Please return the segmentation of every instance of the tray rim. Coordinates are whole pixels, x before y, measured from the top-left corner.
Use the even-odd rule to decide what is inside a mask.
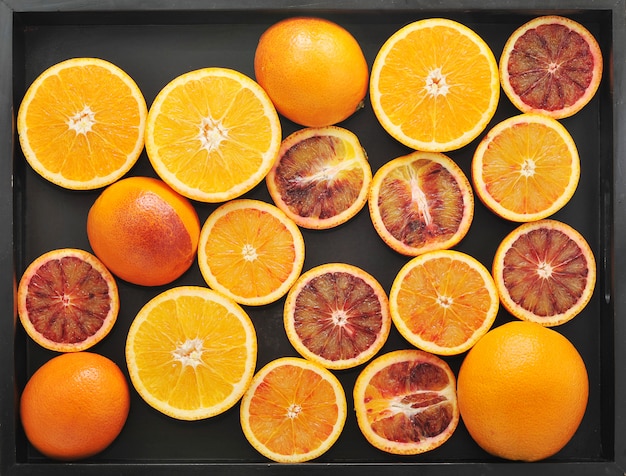
[[[612,145],[614,158],[612,234],[615,245],[606,258],[612,260],[614,273],[612,290],[614,345],[614,412],[615,418],[613,458],[605,461],[581,462],[544,462],[532,464],[532,469],[549,474],[626,474],[626,408],[619,403],[626,402],[626,322],[620,319],[626,312],[626,274],[626,253],[622,253],[621,242],[626,236],[626,216],[620,213],[620,206],[626,202],[626,140],[621,131],[626,131],[626,8],[626,0],[597,0],[590,4],[587,0],[531,0],[521,3],[508,2],[504,7],[496,0],[466,0],[446,1],[410,0],[402,2],[394,0],[324,0],[314,3],[304,0],[239,0],[235,3],[231,0],[153,0],[149,3],[132,0],[110,0],[105,3],[87,0],[68,0],[61,2],[47,2],[43,0],[0,0],[0,38],[13,39],[14,17],[22,13],[77,12],[154,12],[207,10],[218,11],[274,10],[341,12],[353,10],[370,11],[389,9],[396,11],[432,10],[462,13],[468,11],[495,8],[502,12],[522,10],[539,14],[548,11],[578,12],[589,10],[611,10],[613,21],[612,55],[605,68],[612,71],[612,88],[614,141]],[[12,338],[10,344],[0,347],[0,362],[4,363],[0,372],[0,474],[14,475],[31,474],[101,474],[103,469],[118,474],[172,474],[199,474],[209,470],[217,474],[265,473],[270,474],[290,474],[295,468],[290,465],[247,463],[210,463],[193,461],[182,463],[143,461],[129,463],[20,463],[16,455],[16,398],[14,342]],[[4,192],[0,201],[0,218],[5,225],[0,236],[0,298],[5,303],[12,303],[14,321],[8,316],[0,320],[0,335],[14,335],[16,311],[14,301],[15,273],[13,175],[13,156],[16,145],[14,121],[17,107],[13,101],[13,44],[11,40],[0,42],[0,121],[3,125],[0,132],[0,189]],[[486,472],[508,471],[513,475],[526,474],[530,466],[525,463],[503,462],[461,461],[441,463],[305,463],[296,467],[308,475],[336,470],[348,474],[378,472],[392,469],[399,474],[408,474],[418,468],[428,474],[482,474]]]

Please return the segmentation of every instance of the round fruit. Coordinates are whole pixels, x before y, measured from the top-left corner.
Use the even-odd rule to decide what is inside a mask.
[[[554,15],[535,18],[518,28],[506,42],[500,60],[500,73],[502,88],[513,104],[523,112],[533,112],[540,113],[559,119],[571,116],[583,108],[594,96],[600,84],[603,67],[601,50],[593,35],[582,25],[570,19]]]
[[[297,124],[312,127],[322,127],[335,124],[346,119],[359,109],[366,94],[369,77],[368,65],[358,42],[347,30],[333,22],[321,18],[297,17],[283,20],[273,25],[262,34],[255,52],[254,68],[257,81],[267,92],[279,113]]]
[[[174,191],[163,182],[157,179],[146,177],[130,177],[112,184],[103,191],[91,207],[87,220],[87,233],[90,244],[94,252],[113,274],[130,283],[147,286],[163,285],[172,282],[183,274],[191,265],[195,259],[200,231],[200,224],[196,211],[188,200]]]
[[[391,454],[414,455],[430,451],[442,445],[454,433],[459,421],[459,412],[457,404],[455,376],[446,362],[436,356],[419,349],[393,351],[376,358],[363,369],[356,380],[353,393],[358,426],[365,437],[374,447]]]
[[[373,177],[368,200],[371,219],[376,230],[385,243],[399,253],[410,256],[415,256],[429,251],[450,248],[462,240],[469,230],[474,214],[474,198],[471,186],[466,176],[456,163],[444,154],[425,152],[415,152],[392,160],[381,167]]]
[[[304,357],[331,369],[345,369],[357,366],[372,358],[383,346],[389,334],[391,325],[387,295],[376,279],[358,267],[342,263],[330,263],[315,267],[302,275],[290,290],[284,306],[284,324],[288,339],[297,351]]]
[[[117,319],[119,308],[118,288],[114,278],[105,266],[93,255],[83,250],[66,248],[50,251],[37,258],[28,266],[19,282],[17,296],[17,304],[20,320],[28,335],[36,342],[47,349],[60,352],[72,352],[86,350],[102,340],[110,331]]]
[[[285,139],[282,143],[277,160],[266,178],[267,186],[274,203],[301,227],[313,229],[328,229],[344,223],[357,214],[365,205],[372,177],[371,169],[365,153],[357,137],[348,130],[334,126],[330,126],[323,128],[306,128],[295,132]]]
[[[496,251],[493,263],[493,276],[498,289],[501,301],[507,310],[516,317],[548,326],[560,325],[572,319],[582,311],[590,300],[594,290],[596,279],[596,263],[592,250],[582,235],[567,224],[554,220],[543,220],[521,225],[504,238]]]
[[[41,366],[28,381],[21,396],[20,405],[20,417],[26,435],[31,444],[44,455],[54,459],[65,460],[77,460],[92,456],[106,449],[117,437],[124,427],[130,409],[130,395],[128,385],[123,373],[115,363],[106,357],[91,352],[77,352],[58,355]]]
[[[458,403],[463,421],[473,439],[486,451],[498,457],[514,460],[535,461],[550,457],[562,449],[570,440],[576,431],[585,413],[588,396],[588,378],[584,362],[577,350],[567,338],[555,331],[530,322],[513,321],[491,330],[469,351],[460,368],[458,376]]]

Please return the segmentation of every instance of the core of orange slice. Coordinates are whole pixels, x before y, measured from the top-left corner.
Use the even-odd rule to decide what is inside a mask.
[[[423,350],[442,355],[452,355],[462,353],[474,345],[491,327],[496,317],[499,307],[499,300],[497,290],[491,274],[478,260],[463,252],[452,250],[440,250],[427,253],[414,258],[403,266],[393,282],[389,296],[391,315],[395,325],[406,340]]]
[[[308,360],[294,357],[282,357],[268,363],[255,375],[241,402],[240,413],[241,426],[245,436],[253,447],[263,455],[271,460],[284,463],[296,463],[308,461],[321,456],[331,448],[343,430],[347,414],[347,406],[345,394],[340,382],[328,369]]]
[[[390,332],[391,322],[388,299],[384,289],[375,278],[358,267],[343,263],[328,263],[314,268],[303,274],[289,292],[284,306],[284,324],[288,339],[297,351],[304,357],[331,369],[345,369],[357,366],[369,360],[382,348]]]
[[[304,263],[305,249],[304,239],[297,225],[279,209],[273,205],[259,200],[245,199],[236,199],[222,205],[209,215],[201,230],[198,251],[198,262],[202,276],[210,287],[220,292],[241,304],[253,306],[269,304],[284,296],[299,277]]]
[[[583,310],[591,298],[595,287],[596,277],[596,264],[593,252],[584,237],[571,226],[559,221],[549,219],[522,224],[506,236],[497,249],[494,258],[492,271],[502,304],[512,314],[521,319],[535,322],[547,326],[556,326],[571,320]]]
[[[386,244],[399,253],[410,256],[415,256],[432,250],[449,248],[460,242],[469,230],[474,214],[474,198],[471,186],[465,174],[455,162],[444,154],[427,152],[414,152],[405,156],[391,160],[381,167],[374,175],[369,194],[369,209],[372,222],[377,232]]]
[[[263,89],[253,80],[240,72],[225,68],[214,67],[196,70],[180,75],[165,86],[156,97],[148,114],[145,139],[147,154],[158,175],[175,190],[188,198],[204,202],[221,202],[237,197],[250,190],[261,182],[273,164],[281,144],[281,127],[277,113],[271,101]]]
[[[112,183],[129,171],[136,162],[144,146],[144,133],[147,110],[146,102],[138,86],[130,76],[114,64],[98,58],[73,58],[51,66],[38,76],[28,89],[19,108],[17,119],[19,139],[25,158],[34,170],[46,179],[64,188],[79,190],[96,189]]]
[[[448,151],[458,149],[469,143],[481,133],[494,115],[499,101],[500,87],[497,62],[489,47],[476,32],[458,22],[441,18],[430,18],[408,24],[396,32],[384,43],[373,63],[370,82],[370,97],[374,111],[383,128],[393,137],[403,144],[414,149],[426,151]]]
[[[372,175],[371,169],[365,153],[356,135],[345,129],[334,126],[320,128],[307,128],[298,130],[283,140],[276,162],[266,177],[267,186],[274,203],[300,226],[313,229],[328,229],[344,223],[354,216],[362,209],[366,202]]]
[[[580,175],[580,161],[576,145],[566,128],[556,120],[544,115],[529,113],[508,118],[493,127],[480,143],[475,151],[472,163],[472,178],[476,193],[483,203],[496,214],[508,220],[520,222],[532,221],[545,218],[555,213],[568,203],[576,190]]]
[[[126,360],[131,381],[140,396],[153,408],[176,419],[185,420],[197,420],[212,417],[226,411],[238,402],[248,387],[255,371],[257,351],[256,333],[250,318],[238,304],[217,292],[207,288],[192,286],[180,286],[164,291],[148,302],[139,312],[130,326],[126,344]]]

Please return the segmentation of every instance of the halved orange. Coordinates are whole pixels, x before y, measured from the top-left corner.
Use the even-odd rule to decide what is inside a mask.
[[[502,304],[512,314],[518,318],[538,323],[547,326],[556,326],[571,320],[583,310],[593,295],[596,279],[596,262],[591,248],[583,236],[571,226],[556,220],[547,219],[520,225],[505,237],[496,250],[492,271]]]
[[[378,53],[373,64],[370,81],[370,99],[375,113],[383,128],[393,137],[403,144],[416,150],[441,152],[458,149],[468,144],[483,131],[495,113],[499,101],[500,87],[497,62],[487,43],[473,30],[455,21],[442,18],[430,18],[410,23],[393,34],[384,44]]]
[[[211,289],[194,286],[182,286],[169,289],[157,295],[142,307],[131,324],[126,341],[126,360],[131,381],[140,396],[153,408],[173,418],[183,420],[196,420],[208,418],[225,412],[237,403],[247,389],[255,371],[257,352],[257,341],[254,327],[247,313],[236,302]]]
[[[331,448],[343,430],[347,415],[347,404],[345,394],[340,382],[328,369],[308,360],[294,357],[282,357],[270,362],[257,372],[241,401],[240,418],[243,433],[252,446],[264,456],[274,461],[285,463],[296,463],[308,461],[321,456]]]
[[[312,268],[302,275],[290,290],[284,306],[284,324],[288,339],[297,351],[304,357],[331,369],[345,369],[357,366],[371,359],[384,345],[389,335],[391,324],[388,299],[385,290],[373,276],[358,267],[344,263],[329,263]]]
[[[578,185],[580,174],[580,161],[576,145],[566,128],[557,120],[541,114],[527,113],[506,119],[493,127],[480,143],[475,151],[472,163],[472,178],[476,194],[487,207],[501,217],[512,221],[523,222],[543,219],[555,213],[567,204],[575,192]]]
[[[443,355],[452,355],[461,353],[469,349],[490,329],[496,317],[499,307],[498,293],[491,274],[478,260],[463,252],[452,250],[440,250],[427,253],[414,258],[404,265],[398,273],[392,285],[389,297],[391,314],[395,326],[407,341],[425,351]]]
[[[369,209],[372,222],[377,232],[386,244],[399,253],[410,256],[415,256],[428,251],[449,248],[459,243],[468,232],[474,215],[474,198],[471,186],[465,174],[453,160],[444,154],[427,152],[415,152],[389,161],[376,172],[373,178],[368,199]]]
[[[372,171],[365,152],[356,135],[346,129],[334,126],[320,128],[307,128],[298,130],[283,140],[276,162],[266,177],[267,186],[274,203],[300,226],[313,229],[328,229],[344,223],[357,214],[365,205],[372,177]]]
[[[205,202],[220,202],[235,198],[250,190],[261,182],[273,164],[279,149],[281,140],[281,127],[277,113],[271,101],[263,89],[249,77],[237,71],[226,68],[213,67],[200,69],[182,74],[171,81],[160,91],[151,106],[148,115],[145,140],[148,157],[158,175],[175,190],[190,199]]]
[[[20,142],[25,158],[34,170],[46,179],[64,188],[79,190],[96,189],[112,183],[129,171],[136,162],[144,146],[144,133],[147,110],[146,102],[138,86],[130,76],[116,65],[98,58],[72,58],[53,65],[38,76],[28,89],[19,108],[17,119],[17,128]]]
[[[241,304],[253,306],[269,304],[284,296],[299,277],[304,263],[305,249],[304,239],[297,225],[279,209],[273,205],[259,200],[245,199],[237,199],[225,203],[211,213],[202,227],[198,247],[198,262],[202,276],[210,287],[220,292]]]

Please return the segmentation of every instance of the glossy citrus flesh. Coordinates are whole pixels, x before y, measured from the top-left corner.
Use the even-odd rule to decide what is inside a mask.
[[[183,420],[197,420],[209,418],[224,412],[236,404],[248,387],[255,370],[257,350],[256,334],[250,318],[241,307],[227,297],[207,288],[192,286],[182,286],[168,289],[150,300],[139,312],[133,321],[128,333],[126,345],[126,358],[131,381],[140,396],[153,408],[173,418]]]
[[[472,163],[472,178],[476,193],[483,203],[496,214],[508,220],[520,222],[543,219],[555,213],[567,204],[577,189],[580,176],[580,161],[576,145],[566,128],[556,120],[544,115],[528,113],[506,119],[492,128],[480,143],[475,152]]]
[[[279,112],[288,119],[303,126],[322,127],[338,123],[348,118],[359,109],[366,94],[369,78],[368,65],[358,42],[346,29],[333,22],[320,18],[306,17],[294,17],[277,22],[265,31],[259,39],[254,58],[255,78],[267,92]]]
[[[403,144],[416,150],[441,152],[458,149],[469,143],[481,133],[494,115],[498,104],[500,89],[497,63],[491,50],[476,32],[455,21],[439,18],[431,18],[410,23],[394,33],[382,46],[373,63],[370,84],[370,97],[375,114],[384,129],[393,137]]]
[[[76,352],[57,355],[41,366],[29,379],[20,398],[20,416],[23,428],[29,441],[36,449],[49,458],[70,461],[87,458],[103,451],[115,440],[124,427],[130,408],[130,395],[126,378],[118,366],[108,358],[98,354],[89,352]]]
[[[17,128],[20,142],[25,158],[35,171],[48,180],[64,188],[83,190],[100,188],[114,182],[130,170],[137,160],[144,147],[144,133],[147,110],[146,102],[138,86],[130,76],[114,64],[97,58],[73,58],[54,65],[44,71],[29,87],[19,108],[17,120]]]
[[[241,304],[250,305],[264,305],[275,301],[285,295],[299,276],[303,266],[305,253],[304,239],[297,225],[278,208],[263,201],[247,199],[237,199],[222,205],[209,215],[202,228],[198,250],[198,262],[202,276],[210,287],[221,292]]]
[[[501,301],[507,310],[516,317],[548,326],[560,325],[572,319],[584,309],[593,295],[596,279],[596,264],[593,252],[584,237],[569,225],[555,220],[543,220],[521,225],[504,238],[496,251],[493,264],[493,274]]]
[[[571,342],[558,332],[530,322],[514,321],[502,325],[489,332],[469,351],[460,368],[458,375],[458,404],[463,421],[473,439],[486,451],[496,456],[512,460],[535,461],[547,458],[557,453],[568,443],[576,431],[585,413],[589,390],[588,377],[583,359]]]
[[[385,291],[375,278],[358,267],[342,263],[329,263],[315,267],[303,274],[289,292],[284,308],[284,324],[287,336],[294,347],[302,356],[331,369],[345,369],[357,366],[372,358],[383,346],[390,332],[391,322],[388,299]]]
[[[200,231],[200,223],[196,212],[190,201],[173,190],[162,181],[148,177],[130,177],[118,181],[106,188],[94,202],[87,217],[87,231],[89,242],[94,252],[113,274],[130,283],[147,286],[169,284],[187,271],[195,259]]]
[[[266,178],[267,186],[274,203],[301,227],[315,229],[328,229],[344,223],[357,214],[366,204],[372,172],[365,153],[356,135],[345,129],[333,126],[322,128],[307,128],[298,130],[283,141],[276,161]]]
[[[28,334],[35,342],[48,349],[59,352],[74,352],[88,349],[108,335],[117,319],[120,304],[117,285],[114,278],[105,266],[92,254],[82,250],[66,248],[54,250],[41,255],[28,266],[19,282],[17,296],[17,307],[21,323]]]
[[[462,240],[469,230],[474,214],[474,198],[471,186],[466,176],[456,163],[442,153],[414,152],[405,156],[393,159],[378,169],[373,178],[368,199],[370,217],[377,232],[386,244],[399,253],[410,256],[415,256],[428,251],[450,248]]]
[[[417,349],[391,351],[376,358],[361,371],[355,383],[353,393],[358,426],[365,437],[374,447],[391,454],[410,455],[423,453],[434,449],[446,442],[455,431],[459,421],[459,412],[457,404],[455,376],[446,362],[434,355]]]
[[[257,372],[241,402],[240,413],[241,425],[245,436],[252,446],[260,453],[271,460],[284,463],[296,463],[308,461],[319,457],[329,450],[337,440],[343,429],[347,414],[347,406],[345,394],[340,382],[329,370],[305,359],[290,357],[282,357],[270,362]]]
[[[513,104],[523,112],[533,112],[540,113],[559,119],[571,116],[580,110],[593,98],[600,84],[603,69],[602,52],[594,36],[583,26],[568,18],[553,15],[538,17],[519,27],[506,42],[500,60],[500,71],[502,88]]]
[[[274,162],[281,142],[281,127],[275,108],[265,92],[256,82],[243,74],[227,68],[204,68],[180,75],[167,84],[158,94],[150,108],[146,126],[146,150],[151,163],[158,175],[175,190],[190,199],[205,202],[221,202],[237,197],[250,190],[262,181]]]

